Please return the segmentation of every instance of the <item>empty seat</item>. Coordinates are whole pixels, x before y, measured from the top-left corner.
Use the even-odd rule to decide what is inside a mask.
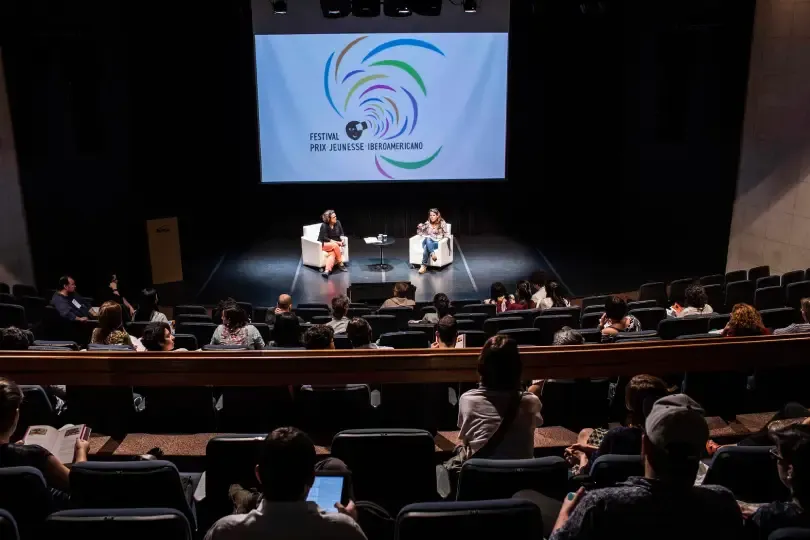
[[[8,511],[0,509],[0,538],[7,540],[19,540],[19,533],[16,521]]]
[[[777,501],[788,500],[790,494],[780,480],[775,461],[770,453],[772,447],[762,446],[726,446],[720,448],[714,456],[706,474],[703,485],[721,485],[731,490],[736,499],[754,503],[763,503]]]
[[[22,305],[20,300],[9,293],[0,293],[0,304],[18,305],[18,306]]]
[[[709,331],[714,330],[723,330],[730,320],[730,314],[719,314],[715,313],[709,317]]]
[[[511,329],[503,329],[498,331],[498,334],[507,336],[512,339],[513,339],[520,345],[536,346],[545,345],[549,345],[550,343],[544,341],[544,335],[542,331],[534,328],[515,328]]]
[[[723,285],[725,282],[725,276],[722,274],[712,274],[714,275],[709,275],[699,278],[699,282],[701,286],[716,285]]]
[[[521,317],[494,317],[496,318],[491,318],[484,321],[483,330],[488,336],[492,336],[504,330],[514,328],[522,328],[524,324],[524,319]]]
[[[485,313],[490,317],[494,317],[496,313],[496,308],[495,304],[486,304],[481,303],[477,304],[468,304],[457,307],[456,314],[465,313]]]
[[[601,306],[603,307],[610,295],[597,295],[583,298],[581,306],[584,312],[587,308],[591,306]]]
[[[774,275],[772,276],[767,276],[758,278],[755,282],[755,288],[758,289],[766,287],[777,286],[781,286],[781,277]]]
[[[247,489],[260,487],[255,475],[255,467],[258,462],[266,433],[257,433],[253,434],[220,435],[208,441],[205,453],[205,469],[206,473],[205,486],[206,496],[205,501],[206,509],[213,521],[233,512],[233,504],[228,494],[229,487],[233,484],[238,484]]]
[[[588,329],[583,329],[579,330],[580,334],[585,338],[586,343],[601,343],[601,331],[597,328],[590,328]]]
[[[397,322],[397,330],[407,330],[408,324],[409,321],[415,318],[420,318],[422,317],[417,317],[412,307],[407,306],[400,306],[398,307],[382,308],[377,311],[377,315],[391,315],[395,317]]]
[[[704,286],[704,291],[706,292],[708,303],[712,308],[715,313],[727,313],[725,305],[725,292],[724,285],[720,284],[714,284],[710,285]]]
[[[114,538],[118,540],[142,540],[146,538],[165,540],[192,540],[191,525],[181,512],[171,509],[160,509],[138,508],[136,509],[85,509],[56,512],[48,517],[45,523],[45,533],[48,538],[83,538],[87,539]]]
[[[174,308],[174,315],[175,319],[181,315],[192,314],[209,315],[205,307],[200,305],[179,305]]]
[[[372,309],[366,306],[360,307],[350,307],[347,313],[347,317],[350,318],[363,317],[367,315],[371,315],[374,311]]]
[[[196,530],[195,520],[190,508],[193,492],[190,485],[184,487],[175,464],[162,460],[147,461],[115,462],[100,462],[90,461],[74,464],[70,470],[69,479],[71,490],[71,502],[80,508],[169,508],[181,512]]]
[[[421,323],[411,322],[408,326],[408,330],[413,331],[419,331],[425,334],[427,340],[432,343],[435,338],[436,325],[429,323]],[[459,322],[457,318],[457,323]]]
[[[743,281],[747,280],[747,270],[738,270],[737,271],[733,271],[725,273],[725,284],[738,281]]]
[[[784,307],[785,303],[785,294],[784,289],[779,285],[755,289],[754,306],[757,310],[764,310]]]
[[[747,280],[755,282],[760,278],[770,276],[770,270],[769,266],[765,265],[752,268],[747,271]]]
[[[641,301],[635,301],[627,302],[627,307],[628,311],[636,309],[648,308],[657,307],[657,304],[655,300],[645,300]]]
[[[616,334],[614,339],[618,342],[622,341],[634,341],[645,340],[649,338],[658,338],[657,330],[642,330],[637,332],[620,332]]]
[[[426,337],[425,333],[421,331],[401,331],[399,332],[388,333],[380,335],[379,344],[382,346],[392,347],[396,349],[412,349],[429,347],[431,342]]]
[[[352,472],[352,481],[355,497],[359,500],[371,500],[381,505],[393,515],[406,505],[414,502],[436,500],[435,452],[433,436],[428,431],[412,429],[345,430],[335,435],[331,447],[332,456],[342,460]]]
[[[639,322],[643,330],[650,330],[657,329],[659,322],[667,317],[667,313],[665,309],[660,307],[653,307],[651,308],[647,308],[635,309],[629,312],[629,314],[634,316]]]
[[[688,317],[677,319],[670,318],[661,320],[658,325],[658,333],[661,338],[667,340],[676,338],[681,335],[690,334],[701,334],[709,331],[709,324],[710,316],[699,316],[695,317]]]
[[[540,332],[540,345],[552,345],[555,333],[565,326],[575,328],[580,325],[574,323],[577,321],[572,314],[548,315],[544,311],[542,315],[534,319],[533,327]]]
[[[542,458],[507,460],[482,459],[472,458],[463,464],[458,480],[457,500],[464,501],[509,498],[518,491],[529,489],[536,491],[554,499],[561,500],[567,492],[568,474],[568,466],[563,458],[556,456]]]
[[[33,325],[38,323],[42,320],[47,303],[45,299],[37,296],[23,296],[19,298],[19,302],[25,310],[26,320],[28,323]]]
[[[195,322],[191,323],[181,323],[176,325],[176,333],[181,334],[190,334],[194,335],[199,346],[207,344],[210,344],[213,334],[217,327],[216,324],[208,322]]]
[[[597,312],[595,313],[591,313],[583,314],[580,323],[580,329],[596,329],[598,326],[604,312]]]
[[[581,308],[576,306],[571,306],[569,307],[555,307],[542,310],[540,314],[541,316],[564,315],[571,315],[573,318],[573,324],[572,328],[578,328],[579,322],[581,315]]]
[[[456,320],[468,320],[473,321],[472,329],[479,330],[483,330],[483,326],[485,321],[491,317],[487,314],[483,313],[466,313],[460,313],[456,315]]]
[[[297,407],[301,415],[301,420],[306,431],[316,433],[332,434],[345,429],[365,428],[369,426],[372,418],[371,395],[370,388],[363,384],[351,384],[340,386],[302,386],[295,397]]]
[[[537,505],[530,501],[519,499],[497,499],[486,501],[473,501],[412,504],[402,509],[396,520],[396,540],[424,540],[430,538],[458,538],[466,540],[490,540],[507,535],[511,538],[531,538],[543,536],[543,516]]]
[[[605,308],[604,304],[594,304],[583,308],[581,312],[583,316],[587,314],[600,313],[600,314],[604,312]]]
[[[629,455],[607,454],[598,457],[591,467],[589,475],[592,483],[598,488],[614,486],[617,483],[626,481],[631,476],[644,476],[644,467],[643,460],[641,455]]]
[[[0,294],[10,294],[11,290],[9,285],[3,282],[0,282]]]
[[[212,318],[206,314],[185,314],[181,315],[177,315],[175,318],[176,324],[185,323],[213,323]]]
[[[187,350],[192,351],[199,349],[199,347],[196,338],[193,334],[181,334],[179,333],[174,335],[175,341],[175,348],[180,349],[182,348]]]
[[[488,337],[484,331],[480,330],[460,330],[458,335],[465,335],[465,346],[468,348],[474,348],[481,347],[485,344]]]
[[[523,310],[513,310],[502,313],[496,315],[496,317],[520,317],[523,319],[525,328],[532,328],[533,322],[536,317],[542,314],[542,311],[538,309],[527,309]]]
[[[264,319],[261,319],[262,322],[256,322],[251,324],[258,330],[264,341],[267,345],[272,339],[271,334],[271,330],[268,324],[264,323]]]
[[[16,297],[21,298],[25,296],[32,296],[34,297],[39,296],[37,288],[30,285],[16,284],[12,286],[12,294]]]
[[[312,317],[311,323],[317,325],[322,325],[327,323],[331,321],[332,317],[328,315],[320,315]]]
[[[0,507],[8,512],[15,520],[21,539],[35,539],[42,538],[41,533],[45,518],[53,511],[53,502],[49,489],[41,472],[33,467],[1,467],[0,472]]]
[[[782,307],[781,308],[767,309],[760,311],[761,318],[765,327],[772,329],[784,328],[800,320],[800,316],[798,311],[792,308]]]
[[[658,307],[666,307],[668,302],[668,298],[666,286],[665,282],[652,282],[643,284],[639,289],[638,300],[655,300]]]
[[[803,281],[805,280],[806,274],[804,270],[797,270],[795,271],[788,272],[782,275],[780,281],[780,285],[785,289],[792,283]]]
[[[399,331],[397,318],[393,315],[364,315],[362,318],[368,322],[372,329],[373,340],[376,341],[382,334],[395,332]]]
[[[24,309],[21,305],[6,304],[0,303],[0,328],[3,328],[13,326],[23,329],[27,329],[27,323]]]
[[[734,282],[726,283],[726,294],[725,303],[726,307],[729,311],[732,310],[734,305],[742,303],[753,305],[754,299],[754,282],[750,281],[738,281]]]
[[[244,302],[236,302],[237,305],[243,309],[247,316],[248,320],[252,321],[254,316],[253,307],[252,303]]]
[[[675,280],[670,283],[669,300],[669,304],[677,303],[684,306],[685,300],[685,292],[688,287],[695,283],[695,278],[684,278],[682,279]]]
[[[810,297],[810,281],[801,281],[792,283],[786,287],[786,306],[791,307],[797,310],[801,310],[801,299],[803,298]]]
[[[295,310],[302,309],[308,309],[312,308],[319,309],[325,309],[329,310],[330,306],[325,303],[299,303],[295,309]]]

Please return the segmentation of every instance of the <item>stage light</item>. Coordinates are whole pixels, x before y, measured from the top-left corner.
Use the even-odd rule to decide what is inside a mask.
[[[466,13],[476,13],[477,11],[478,6],[478,2],[475,0],[464,0],[463,4],[463,8]]]
[[[384,0],[384,12],[386,16],[393,17],[405,17],[411,15],[411,10],[407,1],[405,0]]]
[[[352,12],[355,17],[374,17],[379,16],[381,11],[380,6],[380,0],[353,0],[352,5]]]
[[[351,11],[350,0],[320,0],[321,9],[324,17],[329,18],[338,18],[348,16]]]
[[[279,14],[281,15],[287,13],[287,0],[275,0],[271,2],[275,14]]]
[[[414,13],[424,16],[438,16],[441,14],[442,4],[442,0],[411,0],[410,5]]]

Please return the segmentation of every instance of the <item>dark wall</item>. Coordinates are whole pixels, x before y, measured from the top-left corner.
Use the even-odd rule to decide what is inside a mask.
[[[574,258],[614,275],[623,267],[656,275],[701,273],[724,268],[737,164],[754,0],[694,0],[663,5],[639,0],[619,0],[590,4],[554,1],[512,2],[508,183],[259,186],[252,38],[248,1],[133,3],[59,3],[40,0],[9,0],[1,10],[3,50],[37,279],[44,284],[66,270],[93,281],[114,270],[141,284],[149,279],[144,219],[179,215],[185,259],[267,238],[295,235],[327,207],[336,208],[345,227],[357,234],[373,234],[384,228],[398,237],[408,235],[430,206],[440,207],[458,235],[497,233],[523,236],[541,248],[565,274],[564,261]]]

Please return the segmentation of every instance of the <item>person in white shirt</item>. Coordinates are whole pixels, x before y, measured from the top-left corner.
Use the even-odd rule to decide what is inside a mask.
[[[339,295],[341,296],[334,297],[331,302],[332,312],[332,320],[326,323],[326,325],[332,328],[335,334],[342,334],[346,333],[349,321],[347,314],[350,305],[350,301],[348,297],[344,295]]]
[[[539,304],[532,304],[536,307],[542,309],[548,309],[554,307],[570,307],[570,302],[561,295],[560,288],[557,282],[549,281],[544,288],[546,295],[540,302]]]
[[[541,308],[543,300],[547,297],[546,284],[547,277],[545,272],[539,270],[532,273],[529,280],[533,294],[531,299],[534,306]]]
[[[666,312],[669,317],[680,318],[695,316],[713,314],[713,309],[708,303],[708,297],[704,288],[700,285],[692,285],[687,287],[684,294],[686,307],[683,307],[676,303]]]
[[[367,540],[356,520],[356,508],[351,500],[346,506],[336,503],[336,510],[319,508],[316,503],[307,501],[307,496],[315,478],[316,454],[314,443],[304,432],[292,427],[283,427],[275,430],[265,438],[259,462],[255,468],[256,479],[261,483],[262,496],[257,508],[247,513],[227,516],[218,520],[206,534],[205,540],[299,540]]]

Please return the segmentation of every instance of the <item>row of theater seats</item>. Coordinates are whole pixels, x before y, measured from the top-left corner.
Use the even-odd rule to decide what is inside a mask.
[[[592,488],[609,487],[632,476],[643,476],[643,461],[639,455],[605,455],[596,460],[589,474],[570,478],[566,461],[557,455],[519,460],[471,459],[463,465],[455,490],[456,502],[439,502],[436,486],[435,465],[447,456],[435,451],[433,436],[423,430],[353,430],[336,434],[328,454],[343,461],[351,471],[351,487],[356,501],[369,501],[381,506],[392,516],[398,515],[397,528],[419,510],[428,516],[442,510],[454,518],[455,534],[473,512],[502,514],[508,508],[507,515],[519,508],[532,513],[533,530],[526,531],[536,537],[545,528],[536,506],[513,500],[509,503],[502,501],[523,490],[532,490],[559,501],[582,485]],[[217,519],[231,512],[232,504],[228,492],[229,485],[239,484],[246,488],[257,487],[254,469],[264,434],[222,436],[211,439],[206,447],[205,476],[181,474],[175,465],[167,461],[87,462],[74,465],[70,474],[72,503],[79,510],[52,515],[51,499],[40,472],[31,467],[0,468],[0,504],[14,519],[24,538],[33,537],[44,528],[53,534],[53,527],[84,527],[93,531],[93,518],[108,514],[123,525],[135,512],[163,515],[174,525],[166,533],[186,535],[158,537],[188,538],[188,532],[204,531]],[[720,449],[708,463],[703,483],[723,486],[732,491],[738,500],[755,503],[784,500],[790,495],[780,480],[769,447],[729,447]],[[436,538],[436,531],[426,527],[419,532]],[[135,538],[123,530],[124,538]]]

